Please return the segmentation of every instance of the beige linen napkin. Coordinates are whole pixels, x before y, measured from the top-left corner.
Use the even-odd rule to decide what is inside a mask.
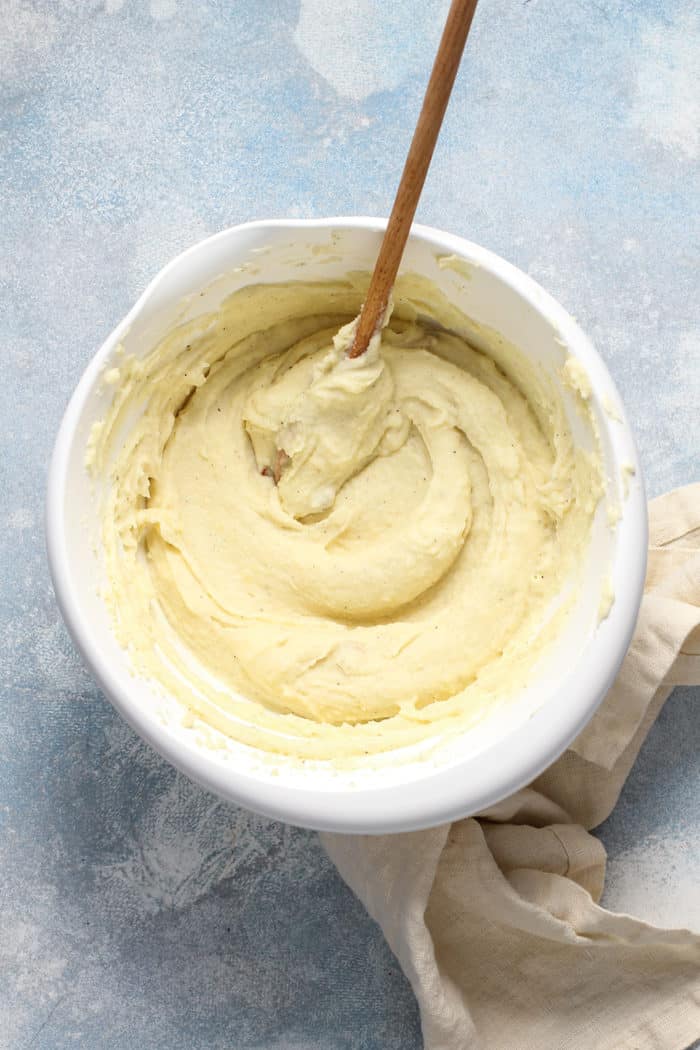
[[[474,818],[422,832],[377,837],[322,835],[323,844],[341,874],[381,927],[412,986],[419,1004],[426,1050],[680,1050],[700,1036],[700,937],[685,930],[664,930],[599,907],[605,868],[605,848],[587,831],[608,817],[643,741],[674,684],[700,684],[700,487],[699,483],[654,500],[650,505],[650,552],[645,594],[633,642],[617,679],[593,720],[561,758],[531,785]]]

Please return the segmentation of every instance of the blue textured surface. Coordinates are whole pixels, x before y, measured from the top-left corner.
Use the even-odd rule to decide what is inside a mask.
[[[221,227],[256,217],[387,212],[434,52],[445,1],[247,0],[2,0],[0,46],[1,303],[2,576],[0,666],[4,712],[0,727],[0,1047],[57,1050],[64,1047],[268,1050],[412,1050],[421,1044],[412,993],[378,932],[327,862],[314,836],[236,811],[186,782],[136,739],[103,699],[69,643],[50,591],[41,532],[45,476],[52,441],[69,394],[90,357],[152,275],[179,249]],[[535,276],[578,317],[608,361],[636,427],[650,495],[693,479],[700,440],[696,221],[700,146],[699,27],[695,0],[600,0],[596,3],[482,0],[418,218],[488,245]],[[670,925],[700,920],[697,888],[700,735],[692,690],[677,691],[652,732],[616,810],[601,832],[611,855],[607,902]]]

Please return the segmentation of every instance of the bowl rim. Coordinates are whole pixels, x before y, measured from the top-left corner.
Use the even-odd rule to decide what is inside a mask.
[[[346,833],[385,833],[423,829],[481,812],[531,782],[563,753],[595,713],[620,668],[632,637],[642,597],[646,568],[648,533],[646,500],[636,445],[623,408],[621,424],[611,431],[613,444],[623,438],[625,458],[636,469],[636,482],[626,499],[617,544],[616,573],[627,581],[625,592],[616,595],[615,629],[592,635],[586,673],[579,681],[566,681],[566,703],[546,703],[522,726],[460,763],[428,773],[413,781],[367,788],[300,787],[271,782],[212,760],[204,750],[186,746],[129,693],[128,682],[101,652],[80,609],[77,587],[71,572],[64,511],[70,457],[85,404],[104,363],[133,321],[168,277],[219,242],[232,241],[251,230],[352,229],[382,233],[387,220],[363,215],[312,219],[266,219],[231,226],[185,249],[158,272],[89,362],[70,399],[58,431],[48,473],[45,522],[48,562],[58,605],[76,647],[109,701],[134,730],[168,761],[188,777],[223,798],[268,817],[317,830]],[[601,356],[567,311],[530,276],[489,250],[459,236],[416,223],[410,235],[443,253],[453,253],[490,271],[566,335],[566,344],[598,374],[623,405]],[[522,747],[525,730],[528,744]]]

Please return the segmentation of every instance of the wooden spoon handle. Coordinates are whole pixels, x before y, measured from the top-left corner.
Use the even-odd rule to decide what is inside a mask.
[[[477,4],[477,0],[453,0],[451,5],[394,203],[360,317],[354,341],[348,356],[355,359],[365,351],[372,336],[382,322],[435,146]]]

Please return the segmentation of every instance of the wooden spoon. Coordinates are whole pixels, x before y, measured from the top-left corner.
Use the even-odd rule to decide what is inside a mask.
[[[366,350],[372,336],[382,323],[436,143],[478,0],[453,0],[448,15],[418,120],[365,301],[362,308],[354,340],[348,354],[349,358],[357,358]]]

